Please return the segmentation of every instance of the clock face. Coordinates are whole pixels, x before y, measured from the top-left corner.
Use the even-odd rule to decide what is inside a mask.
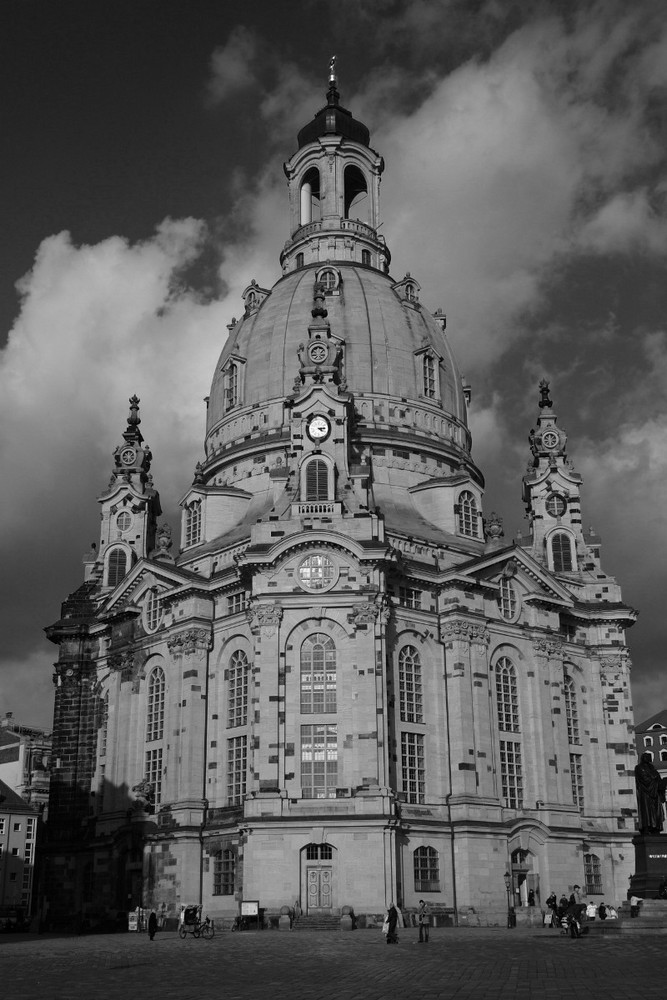
[[[566,503],[563,497],[559,495],[553,494],[546,500],[546,509],[549,515],[553,517],[560,517],[565,513],[566,507]]]
[[[548,449],[555,449],[559,443],[559,435],[555,431],[549,430],[542,435],[543,446]]]
[[[324,417],[320,415],[311,418],[308,423],[307,428],[308,436],[314,441],[319,442],[325,440],[328,436],[330,432],[330,426],[329,421]]]
[[[136,451],[132,448],[124,448],[120,455],[121,462],[126,465],[131,465],[135,462],[136,458]]]

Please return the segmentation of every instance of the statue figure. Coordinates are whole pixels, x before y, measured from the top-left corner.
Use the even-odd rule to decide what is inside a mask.
[[[661,777],[652,760],[650,752],[644,752],[638,764],[635,768],[635,777],[638,812],[639,831],[643,835],[659,834],[663,829],[663,804],[665,800],[665,789],[667,785],[667,779]]]

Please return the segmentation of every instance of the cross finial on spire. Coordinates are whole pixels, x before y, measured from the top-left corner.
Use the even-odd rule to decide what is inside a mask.
[[[141,421],[139,414],[139,398],[135,395],[129,399],[130,407],[128,418],[128,426],[137,426]]]
[[[330,60],[329,67],[329,84],[335,86],[337,82],[336,71],[336,63],[337,59],[336,55],[333,55]]]

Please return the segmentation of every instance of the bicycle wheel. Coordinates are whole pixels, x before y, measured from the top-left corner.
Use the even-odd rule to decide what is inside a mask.
[[[200,936],[200,928],[197,926],[195,926],[192,932],[194,938],[199,938]]]
[[[213,924],[205,924],[202,928],[201,934],[203,938],[211,940],[214,936],[214,929]]]
[[[179,936],[181,939],[185,939],[187,932],[184,926],[182,924],[179,928]]]

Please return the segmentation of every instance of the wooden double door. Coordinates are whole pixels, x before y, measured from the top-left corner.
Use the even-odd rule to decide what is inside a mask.
[[[331,912],[332,906],[333,884],[333,871],[332,866],[320,865],[307,865],[306,872],[307,898],[307,913],[324,913]]]

